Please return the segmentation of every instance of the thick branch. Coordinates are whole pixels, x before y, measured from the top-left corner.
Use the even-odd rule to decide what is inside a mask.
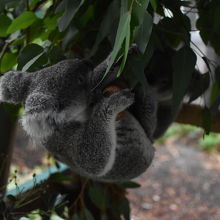
[[[203,114],[204,108],[198,105],[194,105],[184,104],[176,119],[176,123],[177,122],[185,124],[189,124],[197,126],[202,127]],[[211,131],[214,132],[220,133],[220,110],[219,112],[212,116]]]
[[[0,105],[0,196],[2,196],[3,197],[5,193],[8,180],[9,172],[11,161],[13,149],[13,139],[14,135],[15,123],[13,123],[10,117],[3,107],[3,105]]]

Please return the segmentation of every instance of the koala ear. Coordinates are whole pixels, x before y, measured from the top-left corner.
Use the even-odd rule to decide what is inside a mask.
[[[17,104],[22,103],[27,95],[29,88],[33,75],[33,73],[29,73],[18,71],[12,71],[5,73],[0,79],[0,102],[5,102]]]

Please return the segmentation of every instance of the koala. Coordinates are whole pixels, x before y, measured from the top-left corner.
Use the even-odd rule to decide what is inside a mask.
[[[78,59],[62,61],[50,67],[34,72],[11,71],[4,74],[0,79],[0,101],[5,102],[24,105],[24,114],[21,119],[23,127],[27,134],[43,146],[56,158],[65,163],[74,171],[85,177],[100,181],[112,182],[129,180],[142,174],[150,165],[153,159],[155,150],[152,142],[157,123],[157,105],[154,89],[149,86],[146,94],[143,98],[141,91],[141,87],[137,86],[132,92],[130,89],[123,89],[114,93],[107,97],[103,96],[103,88],[94,88],[103,76],[102,72],[107,68],[106,60],[95,68],[87,61]],[[106,86],[110,81],[114,80],[116,74],[110,74],[102,84]],[[126,110],[125,114],[120,120],[116,121],[116,117],[122,110]]]

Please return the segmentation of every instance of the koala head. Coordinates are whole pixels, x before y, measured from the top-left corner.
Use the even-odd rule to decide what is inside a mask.
[[[93,68],[89,62],[77,59],[70,60],[64,60],[50,67],[34,72],[11,71],[4,74],[0,79],[0,101],[11,103],[22,104],[24,105],[25,112],[22,118],[22,124],[29,135],[34,136],[43,134],[47,135],[54,123],[57,124],[77,119],[78,120],[82,119],[82,114],[90,104],[92,95],[91,90],[93,86],[94,80],[91,80],[94,76]]]

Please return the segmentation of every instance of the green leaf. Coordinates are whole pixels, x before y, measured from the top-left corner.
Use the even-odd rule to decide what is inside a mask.
[[[106,200],[105,193],[103,189],[99,187],[94,187],[90,186],[89,189],[88,194],[90,199],[100,210],[104,210],[106,206]]]
[[[24,69],[29,71],[33,71],[37,70],[47,63],[48,61],[48,59],[45,53],[44,54],[44,49],[40,46],[36,44],[29,44],[22,50],[18,57],[18,70]]]
[[[80,220],[80,217],[76,214],[74,214],[72,218],[72,220]]]
[[[217,82],[219,88],[220,90],[220,66],[218,66],[217,68],[216,66],[215,73],[215,79]]]
[[[105,37],[106,37],[112,32],[112,28],[114,24],[114,22],[119,16],[119,2],[118,0],[114,0],[110,5],[102,22],[101,23],[97,37],[94,45],[91,52],[91,55],[93,55],[96,51],[99,45]]]
[[[71,181],[72,179],[72,177],[64,175],[64,174],[59,173],[55,173],[51,175],[50,178],[51,180],[57,183],[63,183],[61,182]]]
[[[87,23],[93,19],[94,15],[94,5],[90,4],[92,5],[89,5],[89,6],[82,16],[79,17],[78,21],[78,25],[82,28],[84,28],[87,24]]]
[[[60,32],[63,32],[69,25],[74,17],[76,13],[82,5],[84,2],[84,0],[65,0],[65,11],[61,18],[58,21],[58,25]]]
[[[24,72],[30,69],[30,67],[34,65],[44,54],[44,52],[43,52],[39,54],[33,58],[29,61],[23,66],[22,71],[24,71]]]
[[[12,53],[5,53],[1,61],[1,69],[0,67],[1,72],[6,72],[10,70],[14,67],[17,62],[17,55]]]
[[[186,46],[184,46],[178,51],[176,53],[173,58],[172,62],[173,70],[173,95],[174,93],[173,100],[173,111],[178,108],[179,105],[182,101],[188,87],[190,83],[195,66],[196,62],[196,56],[192,50],[192,49]]]
[[[9,25],[10,27],[11,21],[11,20],[8,16],[1,14],[0,17],[0,37],[4,37],[8,35],[7,32]]]
[[[203,56],[202,58],[206,65],[209,71],[210,73],[211,71],[211,70],[209,62],[211,62],[206,58],[208,57]]]
[[[146,11],[144,14],[142,23],[137,27],[135,28],[134,33],[135,42],[136,42],[138,46],[140,51],[143,53],[145,52],[146,48],[150,38],[152,30],[153,25],[153,21],[151,15]]]
[[[217,80],[215,80],[213,86],[212,84],[210,99],[210,104],[211,106],[215,105],[216,100],[220,97],[220,88],[218,84]]]
[[[30,26],[38,19],[34,13],[29,11],[27,11],[25,12],[14,20],[12,22],[7,31],[8,35],[9,34],[16,32],[16,31],[28,28]]]
[[[8,196],[7,194],[7,199],[11,201],[11,202],[15,202],[17,200],[16,197],[10,194]]]
[[[90,211],[89,211],[86,207],[83,211],[85,219],[86,220],[94,220],[94,218]]]
[[[119,214],[119,216],[123,215],[125,220],[130,220],[130,210],[129,201],[124,197],[122,197],[120,198],[112,204],[113,212],[113,213],[115,217],[116,219]]]
[[[151,5],[155,12],[157,9],[157,0],[150,0]]]
[[[125,70],[126,76],[125,74],[126,79],[133,88],[135,86],[138,81],[142,86],[145,95],[148,88],[148,83],[146,79],[145,72],[145,68],[148,64],[153,54],[154,48],[152,41],[152,38],[151,38],[146,50],[144,54],[138,54],[140,55],[135,54],[133,55],[129,55]]]
[[[44,19],[44,25],[47,29],[47,30],[51,31],[57,28],[57,20],[59,19],[60,15],[61,14],[57,14],[52,17],[48,17]]]
[[[61,48],[57,46],[54,46],[56,47],[52,47],[48,52],[48,56],[50,61],[50,64],[55,64],[62,60],[66,59],[65,58],[64,54]]]
[[[137,1],[134,8],[133,7],[134,15],[137,19],[140,25],[141,24],[143,23],[144,15],[146,12],[146,10],[149,4],[149,0],[139,0],[141,1]]]
[[[195,73],[197,74],[194,76],[193,77],[191,85],[189,88],[189,94],[190,100],[189,98],[189,103],[193,101],[203,94],[204,94],[207,89],[209,88],[210,82],[210,73],[208,72],[204,74]]]
[[[123,43],[130,27],[131,13],[128,11],[120,17],[119,25],[117,31],[115,42],[112,53],[111,52],[111,57],[109,61],[108,62],[108,67],[105,74],[106,75],[112,66],[115,61],[120,49],[121,49]]]
[[[130,209],[129,202],[126,198],[122,198],[124,199],[121,199],[120,206],[120,208],[125,220],[130,220]]]
[[[211,129],[211,113],[209,109],[205,107],[203,111],[203,117],[202,126],[204,130],[206,135],[208,135],[210,133]]]
[[[126,188],[139,188],[141,185],[138,183],[130,181],[126,182],[124,182],[119,184],[118,183],[119,187]]]
[[[32,0],[30,4],[30,8],[33,9],[35,7],[33,6],[37,6],[35,5],[41,1],[42,0]]]
[[[106,213],[102,214],[101,219],[102,220],[108,220],[108,218],[106,214],[104,214]]]
[[[124,68],[127,58],[129,49],[130,41],[130,22],[129,22],[126,36],[125,41],[125,46],[123,56],[122,62],[118,71],[117,76],[118,77],[120,76]]]
[[[218,0],[214,0],[212,1],[197,1],[198,7],[198,13],[199,17],[198,17],[196,25],[202,39],[205,44],[211,43],[209,44],[214,48],[216,53],[220,56],[220,47],[219,40],[218,40],[220,36],[220,5]]]

